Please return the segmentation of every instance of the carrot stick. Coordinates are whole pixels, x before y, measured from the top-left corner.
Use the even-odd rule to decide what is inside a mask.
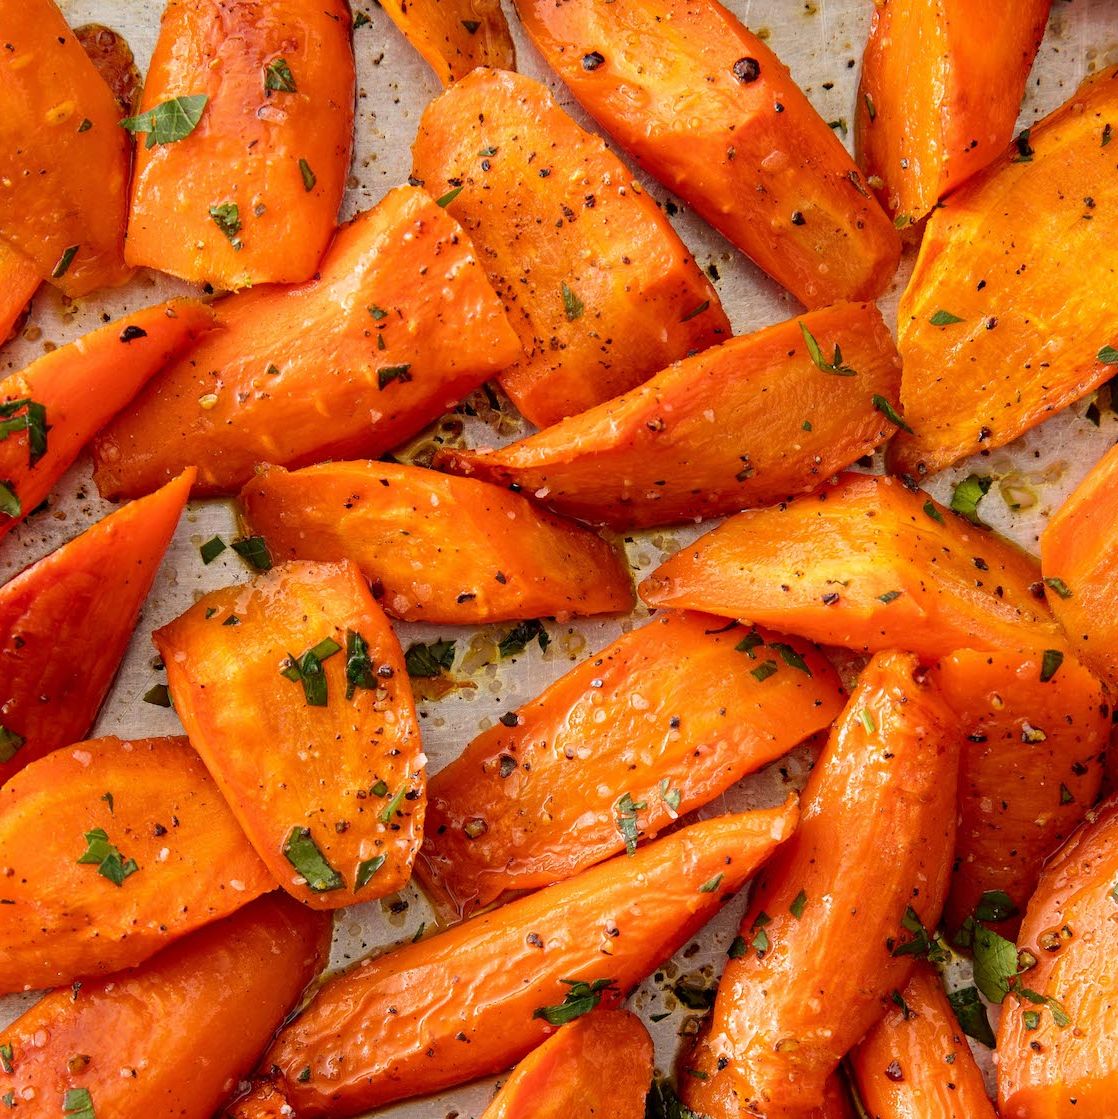
[[[11,337],[20,318],[24,313],[40,283],[40,276],[32,261],[0,239],[0,345]]]
[[[443,85],[448,86],[477,67],[516,70],[515,47],[501,5],[490,0],[455,0],[454,4],[442,0],[383,0],[381,5],[409,42],[430,65]]]

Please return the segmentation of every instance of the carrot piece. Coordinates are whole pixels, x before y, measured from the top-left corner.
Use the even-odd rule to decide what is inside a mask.
[[[864,1111],[877,1119],[997,1119],[986,1091],[983,1078],[935,971],[926,964],[919,964],[903,991],[901,1006],[893,1005],[850,1054],[850,1067]]]
[[[824,1101],[821,1107],[812,1110],[809,1114],[809,1119],[858,1119],[843,1077],[837,1073],[829,1077],[824,1087]]]
[[[0,677],[3,681],[3,702],[0,706],[0,786],[31,762],[84,737],[91,728],[133,634],[138,616],[183,511],[193,475],[189,470],[161,490],[116,511],[0,587]]]
[[[741,512],[672,557],[639,585],[640,596],[650,605],[697,609],[761,624],[822,642],[868,651],[903,648],[934,659],[961,647],[989,649],[1021,645],[1062,648],[1067,645],[1044,604],[1035,597],[1040,574],[1032,558],[992,533],[978,530],[917,490],[910,491],[896,478],[848,474],[810,494],[770,508]]]
[[[364,461],[325,464],[290,473],[278,467],[269,467],[248,482],[239,499],[251,530],[264,536],[275,557],[330,561],[349,559],[383,592],[379,601],[389,614],[408,620],[458,624],[474,624],[532,617],[586,615],[630,610],[633,600],[631,577],[625,558],[592,532],[536,509],[525,497],[485,483],[450,477],[412,466]]]
[[[935,688],[920,677],[915,656],[883,652],[868,664],[804,790],[802,826],[759,875],[741,929],[744,954],[731,958],[721,979],[709,1028],[687,1064],[696,1074],[685,1077],[684,1103],[710,1119],[759,1113],[769,1118],[800,1116],[823,1101],[825,1083],[844,1054],[882,1014],[884,999],[907,982],[915,958],[905,950],[918,919],[926,929],[935,927],[947,892],[955,828],[954,803],[959,744],[949,712]]]
[[[130,115],[135,112],[142,91],[143,81],[130,46],[124,36],[107,26],[98,23],[82,24],[73,29],[73,33],[98,72],[113,94],[121,114]]]
[[[209,594],[152,637],[167,668],[168,683],[177,713],[259,855],[284,889],[313,908],[332,909],[391,893],[406,884],[423,829],[425,774],[416,716],[403,656],[391,627],[354,565],[294,562],[256,577],[248,586],[231,586]]]
[[[18,321],[25,311],[40,283],[40,276],[33,262],[0,239],[0,344],[6,342],[12,335]]]
[[[352,153],[355,79],[349,7],[345,0],[224,0],[169,0],[141,99],[141,116],[181,97],[207,97],[196,128],[174,142],[156,141],[157,133],[142,130],[140,121],[125,254],[130,264],[154,267],[191,281],[229,290],[269,282],[301,282],[312,278],[333,236]]]
[[[519,0],[517,7],[528,34],[580,103],[634,158],[810,309],[840,301],[872,299],[884,290],[896,270],[901,249],[897,232],[876,202],[844,147],[800,90],[779,58],[716,0],[616,0],[605,8],[591,0]]]
[[[384,0],[381,5],[412,46],[430,65],[443,85],[447,86],[479,67],[512,70],[516,68],[515,49],[507,21],[499,3],[494,0],[456,0],[452,4],[442,0]]]
[[[1118,1049],[1115,1032],[1113,967],[1118,945],[1114,890],[1118,875],[1118,801],[1111,799],[1089,814],[1087,820],[1046,867],[1024,917],[1017,943],[1026,963],[1037,962],[1015,981],[1030,994],[1010,994],[1004,1002],[998,1032],[998,1107],[1002,1119],[1072,1119],[1085,1115],[1101,1117],[1114,1114],[1118,1103]]]
[[[330,922],[278,893],[260,899],[223,921],[204,928],[174,944],[136,970],[53,992],[0,1032],[0,1046],[11,1046],[11,1057],[0,1070],[0,1096],[12,1092],[20,1119],[55,1119],[64,1114],[76,1115],[88,1092],[90,1114],[117,1119],[174,1115],[175,1119],[209,1119],[241,1077],[248,1072],[274,1030],[329,954]]]
[[[349,1116],[407,1097],[429,1093],[502,1070],[527,1054],[553,1031],[536,1010],[562,1004],[575,982],[627,991],[688,940],[795,827],[798,811],[791,800],[785,807],[721,817],[690,826],[639,850],[634,856],[615,859],[437,935],[365,962],[326,983],[302,1015],[283,1029],[261,1064],[275,1075],[254,1097],[275,1100],[278,1094],[300,1119]],[[230,1113],[242,1119],[262,1113],[251,1098]]]
[[[443,912],[458,917],[496,900],[503,892],[535,888],[562,879],[636,844],[638,836],[653,836],[678,817],[714,799],[746,774],[768,764],[811,735],[828,727],[843,707],[843,690],[830,662],[805,643],[730,625],[708,615],[667,612],[591,657],[477,738],[429,783],[426,835],[416,873]]]
[[[492,452],[443,451],[435,458],[438,467],[508,485],[515,484],[564,514],[620,528],[643,527],[729,513],[807,491],[870,452],[896,429],[888,415],[899,395],[900,365],[891,336],[874,304],[843,304],[730,340],[669,367],[632,391],[521,441]],[[804,329],[830,362],[836,346],[841,353],[842,376],[821,370],[809,354]]]
[[[889,464],[896,472],[935,472],[968,455],[1000,447],[1097,387],[1114,374],[1118,298],[1101,245],[1118,234],[1118,192],[1107,128],[1118,112],[1118,69],[1112,68],[1087,81],[1068,102],[1044,119],[1008,153],[946,197],[928,221],[916,266],[900,304],[898,342],[904,368],[901,398],[913,435],[898,434],[890,446]],[[1072,290],[1068,288],[1067,261],[1078,261]]]
[[[876,6],[864,55],[855,119],[856,148],[860,164],[886,210],[906,225],[921,221],[940,199],[1002,154],[1013,135],[1028,75],[1043,36],[1052,0],[1025,0],[1009,5],[990,0],[885,0]]]
[[[633,183],[631,174],[598,137],[586,132],[561,110],[546,87],[527,77],[501,71],[475,71],[448,89],[425,109],[413,149],[413,174],[437,196],[446,190],[447,208],[469,233],[520,337],[526,356],[501,374],[501,383],[521,412],[536,425],[544,426],[629,390],[672,361],[730,335],[729,324],[713,288],[655,203]]]
[[[484,1113],[482,1119],[620,1119],[644,1119],[646,1098],[653,1071],[653,1044],[647,1030],[638,1018],[623,1010],[598,1010],[565,1025],[522,1060]]]
[[[211,310],[194,300],[178,299],[132,313],[40,358],[20,371],[0,380],[0,419],[13,425],[12,431],[0,430],[0,540],[51,494],[52,488],[96,432],[129,403],[143,385],[158,369],[214,325]],[[154,489],[170,481],[179,471],[162,478]]]
[[[329,457],[377,457],[403,442],[520,355],[520,345],[461,228],[421,190],[402,186],[339,231],[315,279],[294,288],[261,287],[223,299],[215,307],[221,328],[165,371],[131,409],[93,444],[97,483],[103,495],[130,496],[149,491],[188,464],[199,466],[197,492],[210,495],[237,492],[261,462],[300,466]]]
[[[164,738],[127,742],[109,737],[62,748],[28,767],[0,789],[0,864],[8,869],[0,883],[0,989],[5,992],[65,984],[78,976],[99,975],[135,966],[195,928],[226,916],[275,887],[275,880],[253,850],[201,762],[185,738]]]

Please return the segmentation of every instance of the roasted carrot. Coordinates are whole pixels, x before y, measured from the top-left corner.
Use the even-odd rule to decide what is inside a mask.
[[[193,476],[189,470],[161,490],[116,511],[0,587],[0,786],[30,762],[84,737],[91,728],[133,634],[137,619],[183,510]]]
[[[131,496],[150,491],[186,465],[198,465],[198,493],[233,493],[251,478],[256,464],[301,465],[331,457],[379,456],[404,441],[518,357],[521,348],[497,298],[459,226],[421,190],[403,186],[340,230],[315,279],[295,288],[263,287],[228,297],[215,305],[220,329],[171,366],[94,445],[97,484],[104,496]]]
[[[131,48],[124,36],[103,24],[91,23],[74,27],[74,34],[97,71],[114,96],[118,109],[122,115],[132,115],[138,106],[143,80],[135,61]]]
[[[671,362],[729,336],[729,324],[713,288],[661,212],[599,137],[587,133],[562,111],[544,85],[526,77],[501,71],[475,71],[448,89],[425,109],[413,149],[413,174],[436,196],[445,193],[448,209],[469,234],[521,340],[525,355],[501,375],[501,383],[521,413],[542,427],[632,388]]]
[[[315,273],[334,231],[349,169],[353,133],[355,78],[348,3],[338,0],[168,0],[137,117],[128,126],[139,133],[125,252],[128,261],[225,290],[261,283],[306,281]],[[182,106],[196,126],[188,129],[179,118],[165,123],[169,106]]]
[[[0,239],[0,345],[8,340],[25,311],[40,283],[40,276],[32,260],[18,252],[5,242]]]
[[[823,1102],[825,1082],[847,1051],[880,1016],[891,993],[905,985],[912,969],[919,927],[934,928],[947,893],[955,827],[954,804],[959,745],[949,712],[934,686],[922,679],[915,656],[883,652],[868,664],[804,790],[802,827],[760,873],[741,927],[742,949],[726,964],[707,1031],[689,1060],[683,1095],[687,1107],[712,1119],[754,1115],[797,1118]]]
[[[1103,247],[1118,233],[1118,187],[1109,140],[1111,121],[1118,119],[1118,69],[1109,69],[1088,80],[1070,100],[1017,140],[1005,155],[946,197],[927,223],[917,263],[899,307],[898,343],[904,366],[901,397],[912,436],[900,432],[890,446],[890,464],[899,473],[935,472],[968,455],[1000,447],[1089,392],[1115,373],[1118,300]],[[1076,261],[1074,282],[1069,289],[1068,261]]]
[[[481,1119],[642,1119],[653,1070],[653,1044],[647,1030],[639,1019],[625,1010],[597,1010],[562,1027],[520,1062],[485,1112]]]
[[[983,1078],[935,971],[926,964],[919,964],[901,993],[899,1005],[893,1002],[882,1018],[850,1054],[850,1068],[864,1112],[875,1119],[997,1119],[986,1091]]]
[[[1045,859],[1059,847],[1095,802],[1102,780],[1102,763],[1110,728],[1108,697],[1102,686],[1081,664],[1057,650],[991,653],[962,650],[947,657],[934,669],[937,683],[958,718],[967,741],[961,757],[958,804],[959,824],[953,882],[944,917],[953,931],[975,912],[985,893],[1006,894],[1014,910],[1004,921],[989,918],[986,923],[1011,940],[1016,934],[1025,904],[1032,894]]]
[[[718,345],[669,367],[628,393],[495,452],[443,451],[436,459],[437,466],[520,488],[560,511],[587,521],[622,528],[643,527],[729,513],[807,491],[872,450],[894,432],[901,366],[890,334],[874,304],[841,304]]]
[[[445,87],[479,67],[512,70],[516,68],[515,46],[499,0],[385,0],[381,5],[410,43],[430,65]]]
[[[62,985],[77,977],[104,974],[134,966],[203,924],[225,917],[275,887],[275,880],[254,852],[201,761],[184,737],[126,742],[110,737],[65,747],[32,764],[0,789],[0,899],[0,991],[10,991]]]
[[[19,1119],[57,1119],[61,1115],[75,1117],[209,1119],[252,1066],[275,1029],[329,955],[330,922],[277,893],[258,900],[232,916],[182,939],[137,969],[54,991],[0,1033],[0,1096],[11,1094]]]
[[[244,1119],[261,1114],[260,1101],[282,1101],[298,1119],[351,1116],[402,1098],[428,1093],[508,1068],[551,1034],[551,1025],[576,1015],[575,999],[588,1011],[600,997],[625,993],[684,943],[794,829],[798,812],[791,802],[783,808],[724,816],[687,827],[640,850],[631,858],[621,857],[432,937],[362,963],[325,984],[305,1012],[283,1029],[261,1064],[273,1075],[230,1114]]]
[[[761,624],[826,643],[867,651],[904,648],[934,659],[961,647],[995,649],[1007,646],[1067,647],[1057,625],[1034,591],[1039,588],[1039,571],[1031,558],[994,534],[976,528],[896,478],[849,474],[813,493],[770,508],[742,512],[672,557],[640,585],[640,595],[649,605],[694,609]]]
[[[323,561],[352,560],[373,583],[381,605],[394,617],[459,625],[544,616],[588,615],[629,610],[633,602],[631,576],[623,556],[591,532],[535,508],[524,496],[483,482],[454,478],[417,467],[368,461],[323,464],[291,473],[274,466],[253,477],[239,497],[250,530],[264,536],[274,557]]]
[[[714,799],[743,776],[768,764],[814,733],[827,728],[843,708],[843,688],[828,661],[806,643],[732,625],[706,615],[668,611],[609,645],[478,737],[430,782],[425,839],[416,873],[442,911],[457,918],[493,901],[504,892],[536,888],[569,876],[623,850],[635,851],[638,838],[655,835],[677,818]]]
[[[253,845],[285,891],[314,908],[332,909],[392,893],[407,882],[423,828],[425,774],[416,716],[402,651],[388,622],[353,564],[284,563],[245,586],[231,586],[204,596],[184,614],[152,636],[166,666],[174,707]]]
[[[943,196],[1002,155],[1011,140],[1027,78],[1044,33],[1051,0],[1019,0],[1012,4],[986,0],[884,0],[876,6],[863,61],[855,119],[855,138],[859,161],[883,206],[904,226],[921,221]]]
[[[843,300],[868,300],[882,293],[896,271],[900,250],[899,237],[841,143],[800,90],[777,55],[716,0],[616,0],[605,8],[590,0],[519,0],[517,7],[528,34],[584,107],[647,169],[810,309]]]
[[[809,1114],[809,1119],[857,1119],[844,1078],[838,1072],[827,1079],[824,1090],[824,1101],[821,1107],[812,1110]]]
[[[169,360],[214,325],[211,310],[194,300],[178,299],[130,314],[42,357],[20,371],[0,381],[0,539],[50,495],[51,489],[77,457],[90,438],[130,401],[149,378]],[[168,482],[182,471],[175,471],[162,478],[151,490]]]

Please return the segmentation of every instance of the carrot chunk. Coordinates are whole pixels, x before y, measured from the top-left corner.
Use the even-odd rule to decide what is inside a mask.
[[[512,70],[516,68],[515,48],[505,15],[498,0],[382,0],[381,5],[409,42],[430,65],[445,87],[479,67]]]
[[[40,283],[40,275],[31,259],[18,252],[5,242],[0,239],[0,345],[11,337],[18,321],[25,311]]]

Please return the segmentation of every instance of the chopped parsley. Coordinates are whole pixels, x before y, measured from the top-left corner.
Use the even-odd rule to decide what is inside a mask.
[[[305,191],[309,193],[315,188],[317,182],[317,178],[313,170],[308,162],[305,158],[300,158],[298,164]]]
[[[1052,649],[1045,649],[1042,655],[1042,665],[1039,679],[1043,683],[1049,682],[1056,674],[1063,662],[1065,656],[1061,651]]]
[[[445,208],[448,206],[457,198],[464,188],[464,184],[451,190],[436,200],[436,204],[440,207]]]
[[[120,125],[131,133],[147,133],[146,147],[150,150],[153,146],[177,142],[190,135],[198,125],[208,101],[207,95],[200,94],[178,97],[162,103],[141,114],[121,120]]]
[[[312,836],[309,827],[294,826],[289,832],[282,849],[286,859],[305,880],[308,887],[314,892],[327,892],[343,888],[345,884],[343,878],[327,861]]]
[[[233,550],[253,568],[258,571],[269,571],[273,566],[272,557],[263,537],[259,536],[251,536],[233,541],[232,546]]]
[[[939,309],[929,319],[930,324],[939,327],[961,323],[964,319],[944,309]]]
[[[0,481],[0,512],[10,517],[19,517],[22,513],[22,505],[15,491],[13,483],[9,481]]]
[[[995,1047],[996,1039],[989,1022],[986,1008],[979,996],[977,988],[973,985],[948,993],[948,1000],[957,1019],[965,1034],[991,1049]]]
[[[565,313],[568,321],[574,321],[582,316],[584,309],[584,303],[573,291],[565,281],[561,286],[561,295]]]
[[[589,982],[578,980],[561,979],[560,982],[569,987],[563,1002],[557,1005],[540,1007],[533,1011],[533,1018],[542,1019],[554,1026],[559,1026],[575,1020],[598,1006],[605,991],[616,988],[616,979],[600,979]]]
[[[63,1114],[66,1119],[97,1119],[90,1091],[86,1088],[66,1089],[63,1100]]]
[[[1072,597],[1072,592],[1063,579],[1056,577],[1045,577],[1043,581],[1046,586],[1057,594],[1060,598],[1067,599]]]
[[[173,708],[173,703],[167,684],[156,684],[147,690],[142,697],[144,702],[153,705],[165,708]]]
[[[386,855],[381,854],[359,863],[355,880],[355,890],[360,890],[368,883],[379,870],[386,860]]]
[[[410,373],[410,364],[400,364],[400,365],[381,367],[377,370],[378,388],[381,392],[393,382],[406,383],[412,381]]]
[[[550,642],[550,638],[540,619],[531,619],[520,622],[501,639],[498,645],[499,657],[503,659],[522,653],[530,642],[535,638],[542,652],[546,650]]]
[[[264,87],[267,92],[297,92],[296,83],[288,63],[283,57],[275,59],[267,65],[264,71]]]
[[[722,882],[723,874],[720,872],[699,887],[699,892],[706,893],[712,893],[716,891]]]
[[[640,833],[637,813],[647,808],[647,802],[643,801],[635,802],[630,793],[626,792],[617,802],[616,825],[624,840],[627,855],[631,856],[635,854]]]
[[[294,682],[300,682],[303,686],[306,705],[324,707],[328,702],[328,685],[323,669],[322,662],[341,651],[341,646],[332,638],[327,637],[297,658],[289,654],[282,664],[280,671],[284,677]]]
[[[1102,347],[1098,352],[1097,357],[1100,362],[1109,365],[1118,365],[1118,348],[1108,344]]]
[[[220,536],[214,536],[199,547],[199,551],[204,564],[208,565],[222,553],[225,551],[227,546]]]
[[[60,279],[66,274],[74,260],[79,250],[79,245],[73,245],[66,248],[52,270],[51,275],[51,279]]]
[[[238,235],[242,229],[242,225],[239,215],[239,208],[236,203],[226,202],[210,206],[209,215],[219,229],[226,237],[237,252],[243,248],[243,242],[239,239]]]
[[[99,874],[106,878],[118,887],[122,887],[125,880],[140,869],[134,859],[124,857],[117,847],[110,842],[107,833],[102,829],[98,828],[84,834],[88,849],[76,860],[79,864],[97,866]]]
[[[805,890],[801,889],[789,907],[789,911],[797,920],[801,919],[805,910],[808,901],[808,897]]]
[[[913,430],[896,410],[887,398],[879,394],[874,394],[871,399],[874,408],[883,415],[892,423],[909,434],[914,434]]]
[[[955,486],[951,498],[950,507],[952,511],[964,517],[973,524],[981,526],[985,523],[978,516],[977,508],[980,501],[989,491],[993,483],[993,477],[974,474],[970,474]]]
[[[347,681],[346,698],[351,700],[357,688],[376,690],[377,684],[374,666],[369,654],[367,642],[359,632],[348,629],[346,639],[346,677]]]
[[[5,440],[11,435],[26,430],[28,437],[29,465],[33,467],[47,452],[47,433],[49,429],[47,423],[45,406],[29,398],[20,398],[0,404],[0,442]]]
[[[432,643],[414,643],[407,649],[405,656],[405,665],[409,676],[416,678],[435,678],[452,667],[455,657],[456,645],[455,641],[440,640]]]
[[[835,343],[832,361],[827,361],[819,344],[802,320],[799,324],[809,355],[816,366],[823,372],[835,375],[847,377],[857,375],[857,371],[843,363],[843,358],[840,346]]]
[[[943,516],[933,501],[927,500],[923,507],[923,512],[929,517],[941,525],[945,523]]]
[[[406,795],[407,788],[406,784],[401,786],[378,815],[378,819],[381,824],[388,825],[398,810]]]

